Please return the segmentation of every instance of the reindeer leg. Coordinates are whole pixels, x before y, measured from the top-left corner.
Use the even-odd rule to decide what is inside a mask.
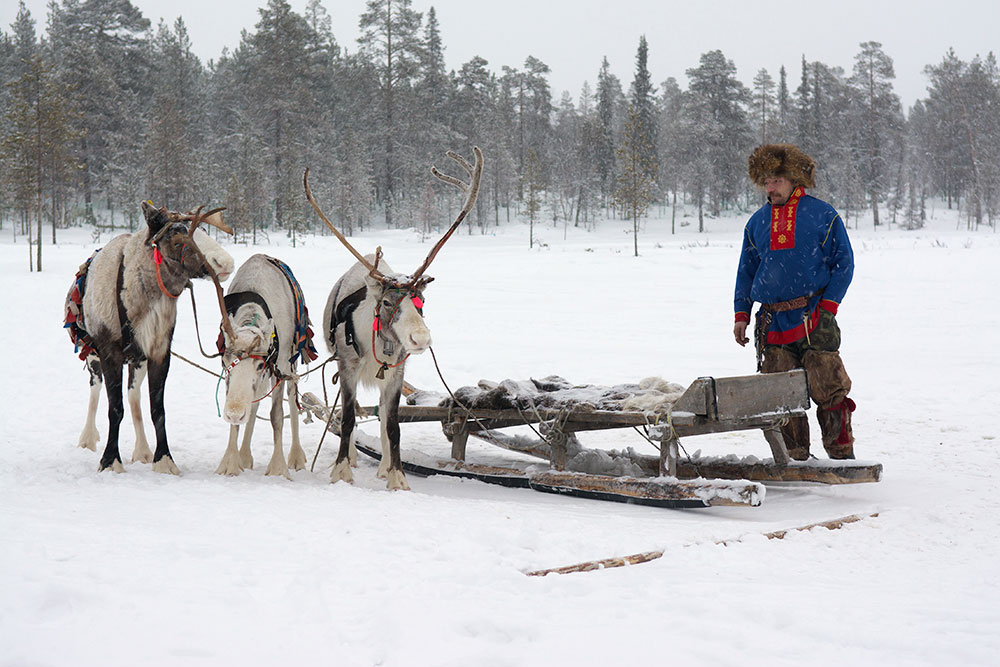
[[[343,373],[341,373],[341,393],[342,403],[341,426],[341,442],[339,452],[331,474],[331,483],[342,480],[354,483],[351,469],[350,454],[353,448],[353,433],[355,426],[355,403],[356,387],[352,386],[350,382],[345,381]]]
[[[250,445],[256,422],[256,419],[259,406],[259,402],[252,402],[250,408],[250,414],[245,425],[244,434],[240,451],[240,464],[243,469],[253,469],[254,462]]]
[[[283,408],[284,402],[283,391],[279,389],[272,396],[272,405],[270,413],[270,420],[272,425],[274,446],[272,456],[266,471],[265,475],[280,475],[290,480],[288,469],[283,450],[282,436],[283,426]]]
[[[238,438],[239,430],[239,426],[234,424],[230,428],[229,438],[226,451],[216,471],[216,474],[232,476],[237,476],[242,472],[243,468],[240,461],[240,455],[236,445]]]
[[[401,390],[402,372],[398,386],[392,386],[384,389],[380,394],[380,428],[382,439],[383,458],[379,468],[380,473],[385,470],[384,476],[387,480],[387,488],[391,490],[409,490],[410,488],[404,474],[401,463],[399,417],[398,413]]]
[[[153,458],[153,471],[155,472],[179,475],[179,471],[172,459],[167,442],[165,422],[164,396],[165,382],[169,369],[170,357],[168,353],[162,361],[148,360],[147,363],[149,378],[148,382],[151,417],[154,425],[157,443]]]
[[[141,384],[146,375],[146,364],[143,362],[138,364],[129,364],[128,383],[128,389],[127,393],[129,406],[135,434],[135,446],[133,451],[132,462],[151,463],[152,455],[146,436],[142,419],[141,398]]]
[[[89,375],[90,396],[86,421],[78,441],[79,447],[89,449],[96,452],[96,445],[100,438],[96,425],[96,415],[99,404],[100,394],[102,390],[103,380],[100,359],[95,354],[87,357],[86,365]]]
[[[299,439],[299,410],[296,398],[297,394],[297,383],[294,381],[289,381],[287,390],[291,425],[292,443],[288,458],[288,467],[294,470],[300,470],[305,469],[307,460]]]
[[[117,355],[113,353],[102,355],[102,359],[107,359],[108,363],[101,363],[105,378],[105,387],[109,402],[108,414],[109,424],[107,442],[100,463],[100,471],[110,468],[113,472],[124,472],[118,445],[120,424],[124,415],[124,408],[122,398],[122,370],[123,360],[119,351]]]

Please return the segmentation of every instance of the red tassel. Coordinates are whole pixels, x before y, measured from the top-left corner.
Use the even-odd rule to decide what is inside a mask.
[[[158,265],[162,264],[163,259],[158,247],[154,246],[153,249],[153,254],[154,262]]]
[[[841,445],[850,445],[850,438],[847,427],[847,421],[849,413],[853,413],[856,408],[855,402],[849,398],[845,398],[843,402],[838,406],[834,407],[841,409],[841,430],[838,436],[837,443]]]
[[[422,299],[420,297],[414,296],[412,299],[413,305],[419,310],[423,308],[424,303]]]
[[[373,331],[380,331],[381,327],[380,320],[376,317],[373,321]]]

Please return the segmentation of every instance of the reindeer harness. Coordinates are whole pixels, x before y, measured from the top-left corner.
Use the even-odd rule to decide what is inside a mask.
[[[377,335],[383,344],[383,355],[391,357],[395,352],[395,346],[399,341],[387,336],[384,332],[391,331],[391,325],[399,315],[399,306],[408,295],[419,314],[423,317],[423,305],[422,290],[404,285],[396,287],[390,286],[385,287],[376,302],[372,326],[372,339],[371,348],[373,359],[381,366],[375,377],[384,380],[384,371],[397,367],[407,360],[409,353],[393,365],[379,359],[375,351],[375,339]],[[343,322],[345,329],[345,342],[352,346],[360,359],[362,352],[358,344],[352,316],[357,307],[367,296],[367,287],[363,286],[339,302],[334,310],[330,325],[330,337],[334,340],[337,326]],[[400,292],[399,299],[393,299],[392,307],[385,311],[381,310],[387,293]]]
[[[282,272],[287,281],[292,292],[295,312],[294,353],[289,361],[293,365],[300,357],[307,363],[318,358],[318,353],[312,341],[314,335],[309,325],[308,313],[301,288],[288,266],[276,258],[267,257],[268,261]],[[272,375],[280,380],[286,378],[277,367],[278,354],[281,347],[277,329],[274,329],[266,355],[241,354],[225,369],[225,376],[242,360],[248,358],[262,361]],[[244,291],[227,294],[223,299],[227,316],[234,316],[242,305],[254,303],[260,306],[267,319],[272,319],[272,314],[264,298],[258,293],[251,291]],[[220,354],[225,354],[225,336],[220,330],[217,345]]]
[[[69,296],[64,321],[64,328],[67,329],[71,340],[74,344],[74,350],[81,360],[86,360],[89,355],[96,354],[96,350],[93,345],[93,341],[85,328],[83,305],[87,274],[91,263],[101,249],[97,249],[79,268],[75,278],[74,284]]]

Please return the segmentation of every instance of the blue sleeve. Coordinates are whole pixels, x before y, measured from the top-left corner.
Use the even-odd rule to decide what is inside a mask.
[[[845,295],[852,280],[854,268],[854,261],[853,252],[844,223],[838,214],[834,214],[834,218],[831,223],[823,247],[824,258],[830,268],[831,276],[829,284],[825,288],[823,298],[840,304]]]
[[[753,302],[750,296],[752,284],[761,260],[760,254],[751,239],[748,225],[744,231],[743,244],[737,273],[734,302],[734,310],[736,314],[746,313],[748,321]]]

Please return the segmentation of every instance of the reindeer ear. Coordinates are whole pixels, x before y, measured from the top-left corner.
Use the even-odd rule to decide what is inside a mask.
[[[364,277],[365,281],[365,285],[370,293],[379,294],[379,290],[381,286],[381,281],[367,273],[366,273]]]
[[[159,231],[168,220],[165,206],[157,209],[150,200],[142,201],[141,208],[151,233],[155,233]]]

